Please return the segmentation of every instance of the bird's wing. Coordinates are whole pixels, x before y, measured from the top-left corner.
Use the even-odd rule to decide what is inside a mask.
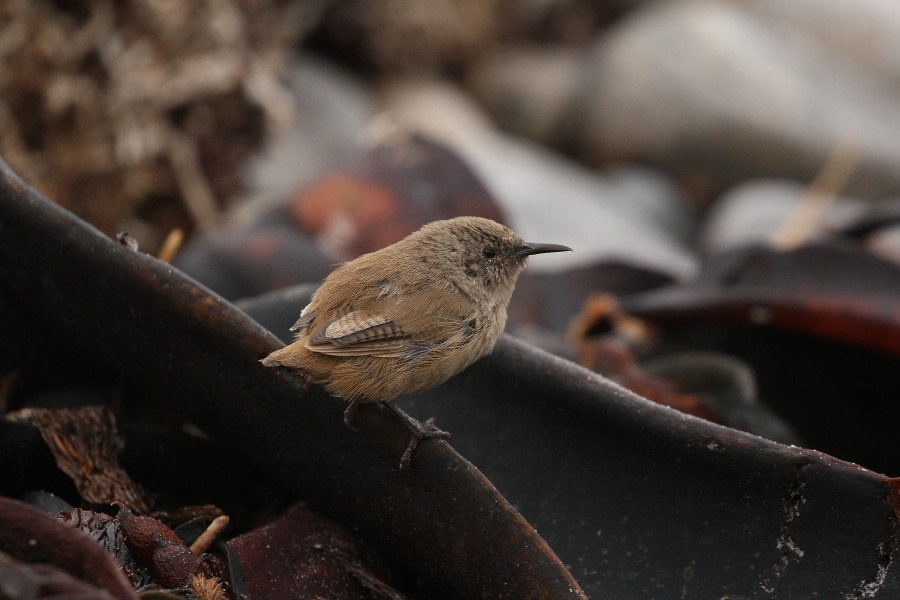
[[[307,305],[302,311],[300,316],[294,324],[290,327],[289,331],[296,332],[301,330],[311,323],[314,318],[316,313],[310,310],[309,311],[310,305]]]
[[[311,332],[305,347],[312,351],[334,356],[369,356],[395,358],[423,352],[433,345],[446,342],[455,332],[459,334],[460,324],[465,322],[465,313],[467,306],[463,303],[447,299],[438,306],[432,306],[415,292],[400,299],[386,299],[374,302],[365,310],[346,309],[335,313]]]

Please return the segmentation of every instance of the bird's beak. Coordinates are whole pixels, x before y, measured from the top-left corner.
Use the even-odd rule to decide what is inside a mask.
[[[525,242],[515,253],[515,257],[524,257],[535,254],[557,252],[572,251],[572,249],[566,246],[557,244],[533,243],[529,243]]]

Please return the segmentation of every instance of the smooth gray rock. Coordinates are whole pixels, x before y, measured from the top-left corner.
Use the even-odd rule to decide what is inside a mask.
[[[573,124],[571,105],[582,84],[585,66],[583,52],[569,47],[517,46],[499,50],[486,56],[471,68],[467,77],[467,86],[501,129],[553,146],[565,145],[571,137]]]
[[[900,104],[892,85],[808,32],[732,4],[697,0],[647,5],[635,11],[597,44],[592,57],[584,100],[586,110],[578,138],[584,153],[596,159],[642,158],[683,173],[705,176],[721,186],[756,176],[780,176],[806,181],[812,179],[833,149],[844,142],[858,146],[862,157],[846,189],[850,193],[871,198],[900,191]]]
[[[900,3],[893,0],[809,0],[728,0],[735,5],[746,8],[759,15],[778,23],[788,24],[815,37],[818,42],[884,84],[896,94],[900,91],[900,16]]]

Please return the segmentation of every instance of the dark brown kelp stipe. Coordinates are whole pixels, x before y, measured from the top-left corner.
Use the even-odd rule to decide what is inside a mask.
[[[583,598],[577,583],[534,529],[519,515],[482,474],[444,442],[423,441],[408,472],[399,473],[396,466],[409,438],[404,425],[389,412],[367,407],[357,417],[358,433],[344,426],[341,416],[346,404],[304,384],[299,378],[263,367],[256,361],[281,345],[275,337],[225,301],[167,265],[112,240],[36,193],[0,162],[0,305],[6,325],[13,320],[20,337],[13,341],[35,360],[62,367],[109,372],[144,397],[192,422],[227,445],[279,485],[348,526],[356,529],[387,557],[427,580],[429,587],[453,598]],[[32,342],[40,337],[39,351],[21,337],[23,330]],[[2,456],[0,462],[16,460],[13,456]]]

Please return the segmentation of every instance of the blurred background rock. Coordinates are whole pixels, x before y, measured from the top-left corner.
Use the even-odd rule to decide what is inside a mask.
[[[146,250],[156,250],[174,227],[192,235],[219,227],[232,212],[245,215],[283,203],[313,180],[339,165],[384,116],[446,144],[470,166],[525,236],[566,234],[579,247],[578,266],[607,254],[623,254],[678,278],[695,271],[691,253],[706,210],[731,188],[758,178],[778,178],[803,190],[838,145],[850,144],[859,155],[841,191],[848,196],[872,201],[900,194],[900,6],[890,0],[781,3],[774,0],[588,1],[582,0],[439,0],[425,4],[413,1],[157,0],[55,2],[7,1],[0,9],[0,154],[34,186],[110,234],[127,228]],[[706,223],[703,240],[716,238]]]

